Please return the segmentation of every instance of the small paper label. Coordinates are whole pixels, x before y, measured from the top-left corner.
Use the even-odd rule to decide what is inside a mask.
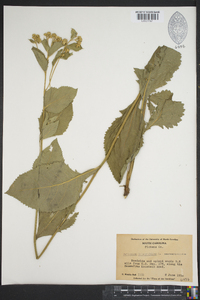
[[[116,274],[116,279],[119,280],[148,281],[164,281],[192,282],[193,278],[192,259],[192,235],[145,235],[117,234],[117,251]]]
[[[154,10],[150,10],[148,11],[131,11],[131,21],[135,23],[142,22],[164,22],[164,11],[157,10],[159,11]]]

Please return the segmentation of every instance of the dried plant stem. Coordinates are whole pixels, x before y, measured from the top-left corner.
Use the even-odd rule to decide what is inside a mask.
[[[53,65],[49,76],[49,82],[47,87],[46,90],[51,86],[51,82],[55,71],[58,64],[60,60],[60,58],[58,58],[54,66]]]
[[[46,79],[47,73],[48,72],[44,71],[44,84],[43,99],[43,108],[42,112],[43,120],[44,122],[44,97],[46,89]],[[43,148],[43,139],[41,136],[40,141],[40,154],[42,152]]]
[[[54,73],[59,61],[59,59],[58,59],[53,69],[53,65],[49,76],[49,83],[47,87],[46,86],[47,73],[48,72],[44,71],[44,82],[43,99],[43,111],[42,109],[43,120],[44,122],[44,109],[45,111],[44,102],[44,98],[46,90],[47,90],[51,83],[52,78],[54,74]],[[37,221],[38,211],[36,210],[35,220],[34,233],[34,246],[36,259],[39,259],[40,257],[46,249],[44,249],[42,253],[39,255],[38,256],[36,240],[37,230]],[[41,136],[39,144],[40,144],[40,151],[39,153],[40,155],[43,150],[43,140],[42,136]],[[47,61],[48,59],[49,58],[47,54]]]
[[[126,198],[130,192],[130,190],[129,185],[133,169],[134,165],[135,157],[129,164],[129,169],[127,173],[126,180],[126,184],[124,186],[124,197]],[[142,99],[141,110],[142,116],[143,114],[143,119],[144,119],[146,108],[147,100],[146,93],[147,89],[150,79],[151,74],[150,72],[149,77],[146,84],[144,92]]]

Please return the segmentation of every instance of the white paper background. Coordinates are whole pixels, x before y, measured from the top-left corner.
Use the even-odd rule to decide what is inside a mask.
[[[175,49],[175,44],[168,35],[167,25],[172,14],[178,10],[187,19],[189,31],[184,43],[185,48],[179,50],[182,55],[182,64],[171,80],[163,89],[170,89],[174,94],[173,99],[185,103],[185,114],[181,123],[173,129],[162,129],[156,126],[145,134],[145,143],[136,159],[130,187],[131,192],[127,199],[123,199],[123,189],[114,179],[106,163],[75,210],[79,212],[76,224],[69,229],[58,234],[44,255],[37,261],[34,256],[33,237],[35,211],[27,207],[12,197],[3,194],[2,284],[46,284],[97,284],[120,283],[116,279],[116,234],[193,234],[194,279],[191,285],[197,285],[196,254],[196,97],[195,7],[164,7],[156,8],[164,11],[164,23],[131,23],[131,11],[139,9],[135,7],[59,7],[4,7],[4,121],[3,188],[5,192],[18,175],[30,169],[39,152],[38,137],[38,118],[42,110],[43,74],[31,50],[32,45],[28,40],[35,33],[41,35],[48,31],[54,32],[63,37],[69,38],[72,26],[83,39],[83,50],[74,54],[69,60],[60,62],[51,85],[57,87],[65,85],[78,88],[78,94],[74,101],[74,116],[66,133],[58,138],[66,162],[72,168],[81,172],[99,165],[104,157],[103,141],[105,132],[116,117],[120,116],[119,110],[126,108],[136,97],[139,90],[133,68],[144,68],[156,48],[165,45]],[[48,239],[45,238],[37,243],[40,250]],[[54,138],[45,140],[45,148]]]

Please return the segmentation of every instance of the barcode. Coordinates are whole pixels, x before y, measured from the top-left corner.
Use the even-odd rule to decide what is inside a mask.
[[[136,11],[131,11],[131,21],[135,23],[142,22],[155,22],[157,23],[164,22],[164,11],[156,10],[148,10],[141,11],[143,10],[138,10]]]
[[[155,20],[159,20],[159,14],[137,14],[137,20],[142,20],[140,21],[144,20],[151,21]]]

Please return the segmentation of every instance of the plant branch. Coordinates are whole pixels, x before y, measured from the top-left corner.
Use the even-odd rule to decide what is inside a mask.
[[[136,106],[137,105],[138,105],[141,99],[141,94],[139,93],[135,100],[133,102],[126,116],[117,133],[109,149],[109,150],[104,159],[99,166],[94,169],[95,170],[96,170],[94,174],[92,176],[90,180],[82,193],[79,198],[75,205],[77,205],[84,195],[90,186],[97,174],[109,157],[121,132],[123,130],[124,126],[130,115]],[[67,219],[68,217],[68,215],[67,215],[60,224],[57,228],[56,230],[49,240],[44,248],[40,254],[37,258],[38,259],[42,256],[48,247],[55,236]],[[129,184],[133,168],[134,163],[134,159],[132,163],[131,161],[130,167],[128,173],[128,177],[126,182],[127,188],[127,192],[129,188]],[[145,90],[146,93],[147,86],[149,82],[149,79],[148,81]],[[127,194],[128,195],[123,195],[125,196],[129,195]]]
[[[46,90],[51,86],[51,82],[56,68],[60,60],[60,58],[58,58],[54,66],[52,65],[51,71],[49,77],[49,82],[47,87]]]
[[[38,259],[38,255],[37,248],[36,239],[37,225],[37,221],[38,211],[36,210],[35,222],[34,231],[34,246],[36,259]],[[43,121],[44,123],[44,97],[46,90],[46,83],[47,71],[44,71],[44,81],[43,98],[43,107],[42,111]],[[40,146],[40,150],[39,152],[41,155],[43,148],[43,138],[41,137],[39,142]],[[47,61],[49,57],[47,53]]]
[[[105,157],[99,166],[92,170],[96,170],[94,174],[92,176],[90,180],[84,190],[75,204],[75,206],[77,205],[84,195],[90,186],[97,174],[109,157],[114,147],[116,142],[128,119],[134,109],[139,103],[141,99],[141,96],[140,91],[136,98],[133,102],[129,110],[114,139]],[[124,192],[124,196],[127,197],[127,194],[128,196],[130,190],[129,185],[130,180],[133,169],[135,159],[134,159],[130,162],[129,169],[127,175],[125,188]],[[38,260],[44,253],[57,233],[68,218],[68,214],[62,221],[54,233],[50,238],[46,245],[38,257],[37,255],[36,257]],[[150,74],[149,73],[149,77],[144,90],[142,101],[141,109],[144,117],[146,106],[147,100],[146,93],[148,85],[150,80]],[[54,71],[52,67],[52,69],[50,74],[51,78],[50,77],[48,88],[51,82],[56,67],[58,63],[58,60],[55,65]]]
[[[113,141],[107,154],[104,159],[98,167],[93,170],[97,170],[96,171],[92,176],[90,180],[75,205],[77,205],[84,195],[90,186],[97,174],[109,157],[122,130],[128,118],[135,107],[139,102],[141,98],[140,92],[132,104],[124,120],[115,137]],[[68,217],[68,215],[67,215],[60,224],[57,228],[53,235],[51,237],[42,251],[38,257],[35,258],[39,259],[42,256],[48,247],[55,236],[67,219]]]

